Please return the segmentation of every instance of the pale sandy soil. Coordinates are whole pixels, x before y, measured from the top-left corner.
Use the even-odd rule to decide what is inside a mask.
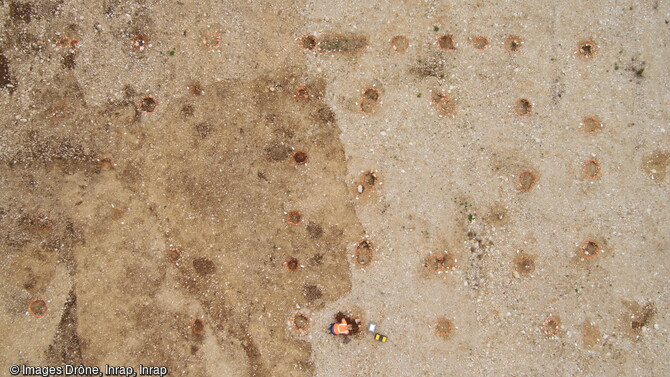
[[[670,196],[669,79],[670,3],[662,1],[529,2],[351,1],[230,1],[202,4],[185,1],[0,1],[0,272],[0,371],[7,376],[11,365],[164,365],[176,376],[669,376],[668,348]],[[373,322],[389,342],[377,343],[367,331],[347,338],[330,335],[327,328],[339,311]],[[373,244],[373,260],[363,268],[356,263],[356,244],[365,237]],[[378,179],[359,196],[360,176],[371,169]],[[432,258],[447,252],[454,264],[434,272]],[[392,51],[390,40],[404,35],[410,43],[403,54]],[[380,97],[375,106],[360,101],[363,90],[372,87]],[[516,53],[504,49],[509,35],[523,40]],[[314,52],[300,49],[303,34],[315,37]],[[455,49],[439,49],[441,35],[452,35]],[[515,102],[527,98],[529,115],[518,116]],[[298,313],[310,321],[301,332],[292,318]],[[581,41],[592,41],[589,59],[577,48]],[[305,150],[307,163],[297,165],[291,155]],[[598,119],[596,132],[587,133],[587,116]],[[49,304],[45,314],[36,302],[31,316],[29,305],[38,298]],[[449,334],[440,334],[442,318],[454,324]],[[447,97],[440,108],[430,103],[440,91]],[[291,209],[303,215],[297,225],[289,224]],[[483,51],[473,46],[478,35],[488,39]],[[305,101],[295,97],[299,87],[310,91]],[[297,271],[289,271],[289,258],[297,258]]]

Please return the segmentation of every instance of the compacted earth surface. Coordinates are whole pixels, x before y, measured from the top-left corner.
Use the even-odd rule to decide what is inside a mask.
[[[0,375],[44,375],[45,367],[131,374],[151,365],[150,375],[182,376],[669,376],[669,334],[670,158],[669,115],[670,95],[670,3],[658,0],[544,1],[257,1],[102,0],[96,1],[0,0]],[[330,325],[343,319],[350,323],[350,335],[331,335]]]

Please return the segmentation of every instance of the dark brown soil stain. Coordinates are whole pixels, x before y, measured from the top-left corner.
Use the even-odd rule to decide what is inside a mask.
[[[410,68],[410,73],[418,78],[423,79],[429,77],[433,77],[443,79],[445,76],[445,63],[443,59],[439,57],[435,56],[430,56],[425,58],[417,60],[417,63]]]
[[[47,305],[45,301],[41,299],[35,301],[30,304],[29,310],[36,316],[40,317],[44,315],[47,311]]]
[[[379,91],[374,88],[368,88],[364,91],[363,96],[363,98],[367,101],[371,103],[376,104],[378,101],[380,96]]]
[[[455,44],[454,39],[452,35],[441,35],[437,40],[438,46],[443,50],[454,50],[455,48]]]
[[[319,122],[323,124],[330,124],[335,123],[336,119],[335,114],[330,108],[326,107],[320,107],[314,114],[314,118]]]
[[[206,139],[214,130],[213,126],[210,123],[206,122],[201,122],[203,123],[198,123],[195,127],[197,133],[201,139]]]
[[[518,115],[522,116],[526,116],[530,114],[532,110],[532,105],[529,100],[525,99],[519,99],[515,104],[515,110]]]
[[[77,55],[76,52],[69,52],[62,58],[62,62],[61,62],[63,67],[69,70],[74,70],[76,67],[76,61],[75,59]]]
[[[182,98],[165,97],[163,107],[156,114],[135,116],[141,94],[129,86],[124,97],[97,109],[68,103],[70,112],[56,128],[46,112],[61,98],[70,99],[69,95],[43,94],[43,126],[37,124],[14,138],[0,157],[12,189],[36,193],[34,203],[13,203],[5,196],[0,215],[0,243],[12,246],[11,253],[33,252],[36,265],[16,283],[39,297],[53,277],[42,270],[63,262],[82,285],[76,290],[88,309],[108,300],[131,319],[129,329],[123,315],[108,328],[125,328],[120,335],[139,347],[128,350],[129,361],[171,366],[177,374],[185,370],[193,341],[188,326],[195,313],[165,312],[155,293],[161,289],[177,289],[176,293],[198,301],[206,327],[203,337],[215,336],[221,345],[241,346],[249,360],[252,375],[297,375],[286,371],[286,365],[302,365],[300,376],[310,372],[310,344],[296,340],[294,332],[286,331],[287,321],[267,323],[269,336],[248,322],[265,312],[282,319],[299,304],[313,299],[313,307],[346,294],[350,288],[347,247],[361,232],[346,185],[335,178],[347,174],[346,161],[333,111],[316,96],[300,103],[293,98],[294,79],[281,73],[269,80],[267,76],[253,81],[236,81],[207,91],[216,94],[225,90],[227,98],[251,98],[250,102],[223,101],[217,96],[205,95],[195,98],[185,90]],[[287,192],[297,192],[304,183],[293,163],[285,163],[291,152],[289,145],[301,146],[329,162],[326,168],[310,172],[318,190],[339,205],[333,212],[311,213],[304,229],[288,225],[283,214],[287,208],[310,208],[314,198],[297,196],[287,201]],[[105,352],[104,339],[77,332],[77,316],[101,314],[77,309],[75,293],[71,294],[50,352],[52,363],[77,362],[94,356],[81,354],[89,347]],[[302,245],[295,255],[309,262],[304,270],[290,276],[311,279],[292,286],[282,263],[290,256],[272,248],[265,234],[281,239],[282,244]],[[115,273],[113,295],[92,283],[101,274]],[[164,246],[148,245],[143,239],[166,237]],[[52,223],[35,222],[38,216],[49,212]],[[270,80],[277,89],[273,94],[262,91]],[[45,319],[60,311],[51,306]],[[87,266],[86,270],[77,270],[77,262]],[[72,247],[86,242],[86,248]]]
[[[657,150],[643,157],[642,168],[643,172],[647,175],[654,181],[658,183],[664,182],[666,177],[668,165],[670,165],[670,152],[661,150]]]
[[[300,266],[299,260],[295,258],[291,258],[286,261],[286,268],[290,271],[296,271]]]
[[[153,112],[156,108],[158,104],[155,99],[149,96],[148,97],[144,97],[140,102],[140,103],[139,107],[141,111],[149,113]]]
[[[313,50],[316,46],[317,45],[317,41],[315,37],[311,35],[306,35],[301,38],[300,43],[301,41],[301,47],[306,50]]]
[[[592,42],[588,41],[589,42],[583,42],[579,44],[578,49],[578,53],[581,58],[586,59],[591,59],[595,54],[596,48],[594,44]]]
[[[195,113],[195,108],[193,105],[189,104],[184,104],[181,109],[181,113],[183,117],[188,118],[193,117]]]
[[[201,96],[205,94],[205,90],[203,86],[199,83],[196,82],[189,86],[189,89],[190,93],[196,96]]]
[[[79,337],[78,330],[77,297],[72,289],[65,304],[62,316],[54,339],[48,349],[47,354],[47,358],[51,364],[57,365],[68,364],[77,364],[82,362],[81,342]]]
[[[205,325],[203,320],[199,318],[197,319],[195,319],[192,324],[192,330],[195,334],[199,334],[203,333],[205,329]]]
[[[32,19],[33,13],[33,9],[31,3],[11,2],[9,8],[9,13],[10,19],[16,23],[30,23]]]
[[[316,47],[319,52],[352,54],[356,54],[364,52],[368,46],[368,42],[367,38],[353,35],[323,35],[318,42]]]
[[[289,158],[291,154],[291,147],[280,142],[275,142],[265,147],[265,152],[268,158],[272,161],[281,161]]]
[[[306,299],[310,302],[317,300],[321,298],[322,298],[323,294],[321,290],[317,285],[310,284],[304,286],[304,289],[303,293]]]
[[[373,171],[369,171],[363,174],[363,179],[362,181],[366,188],[370,189],[374,188],[377,182],[377,174]]]
[[[371,252],[373,249],[373,245],[371,241],[367,239],[361,239],[356,247],[358,251]]]
[[[316,223],[312,223],[310,222],[306,227],[309,237],[313,239],[318,239],[322,237],[324,232],[322,227]]]
[[[16,83],[14,83],[10,75],[9,62],[4,53],[0,49],[0,88],[7,88],[10,94],[13,94],[16,89]]]
[[[216,270],[216,266],[213,261],[205,257],[201,257],[193,260],[193,267],[196,273],[201,276],[212,275]]]
[[[638,342],[642,337],[642,330],[652,325],[652,321],[657,312],[655,304],[651,302],[648,302],[643,305],[632,301],[624,301],[623,303],[626,308],[624,316],[625,329],[631,339]]]
[[[513,263],[515,271],[522,275],[529,275],[533,273],[535,269],[535,257],[525,254],[518,254],[514,259]]]
[[[293,161],[297,164],[303,164],[307,162],[308,158],[308,156],[306,152],[302,151],[297,151],[293,153]]]
[[[249,372],[252,377],[259,377],[272,376],[267,370],[263,362],[263,358],[259,349],[254,340],[250,335],[248,329],[248,325],[246,322],[238,323],[238,327],[233,329],[231,332],[240,342],[249,362]]]
[[[442,253],[444,254],[432,255],[427,258],[424,265],[432,271],[444,271],[449,270],[455,267],[455,260],[454,256],[448,253]]]

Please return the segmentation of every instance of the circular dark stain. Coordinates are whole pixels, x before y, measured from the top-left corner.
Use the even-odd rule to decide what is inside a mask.
[[[523,192],[527,192],[531,190],[535,186],[537,179],[534,173],[530,171],[522,171],[517,177],[517,189]]]
[[[528,116],[531,114],[532,110],[532,104],[528,99],[524,98],[520,98],[515,102],[514,109],[515,113],[519,116]]]
[[[530,275],[534,271],[535,267],[535,263],[534,258],[527,255],[520,254],[516,256],[513,263],[515,271],[522,275]]]
[[[597,50],[596,44],[589,40],[580,42],[577,46],[577,54],[580,58],[584,60],[588,60],[593,58]]]
[[[516,36],[509,36],[505,41],[504,43],[505,49],[509,52],[515,53],[519,51],[521,48],[523,44],[523,40],[520,38]]]
[[[46,301],[42,299],[35,299],[31,301],[30,302],[28,306],[28,310],[31,315],[36,318],[41,318],[45,316],[48,310],[48,305]]]
[[[323,229],[320,225],[313,223],[309,223],[306,228],[309,236],[313,239],[318,239],[322,237],[323,233]]]
[[[439,318],[436,323],[436,330],[437,334],[443,336],[447,336],[453,333],[455,327],[452,321],[446,318]]]
[[[580,250],[581,254],[585,257],[590,258],[594,257],[600,254],[602,250],[600,246],[596,241],[590,240],[585,240],[580,246]]]
[[[292,210],[288,212],[287,217],[287,222],[292,225],[299,225],[302,221],[302,217],[301,213],[297,210]]]
[[[308,159],[308,153],[302,150],[299,150],[294,152],[292,157],[295,164],[300,165],[302,165],[306,163]]]
[[[190,327],[193,333],[197,335],[199,335],[203,333],[205,329],[205,324],[203,320],[199,318],[195,318],[191,323]]]
[[[323,294],[320,288],[316,285],[310,285],[305,285],[304,287],[303,294],[306,299],[311,302],[319,299],[322,298]]]
[[[365,99],[363,98],[360,103],[360,111],[367,115],[374,113],[375,109],[375,103],[371,103]]]
[[[205,257],[200,257],[193,260],[193,266],[196,273],[201,276],[211,275],[216,271],[216,267],[213,261]]]
[[[309,51],[313,51],[316,47],[317,43],[317,38],[312,35],[303,35],[300,39],[300,47],[305,50]]]
[[[368,170],[362,174],[362,179],[361,181],[363,185],[364,185],[366,189],[373,189],[376,185],[378,180],[377,173],[373,170]]]
[[[194,116],[195,111],[195,107],[193,105],[189,104],[186,104],[182,106],[181,111],[182,116],[183,116],[186,118]]]
[[[293,272],[297,271],[300,266],[300,264],[297,258],[292,257],[285,262],[285,266],[288,271]]]
[[[156,100],[152,97],[151,96],[147,96],[143,98],[142,98],[139,106],[141,111],[148,113],[152,113],[156,108],[158,104]]]
[[[455,48],[455,44],[453,36],[449,34],[445,34],[437,38],[437,43],[439,48],[443,50],[454,50]]]
[[[364,90],[362,95],[363,99],[369,103],[374,106],[378,103],[380,96],[379,92],[376,88],[369,87]]]
[[[196,96],[201,96],[205,94],[205,90],[204,89],[200,83],[194,83],[188,87],[190,93]]]

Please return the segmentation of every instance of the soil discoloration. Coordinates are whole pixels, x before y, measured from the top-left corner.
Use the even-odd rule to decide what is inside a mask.
[[[79,336],[78,327],[77,297],[75,292],[71,291],[68,297],[58,326],[58,330],[47,352],[47,356],[50,362],[54,364],[77,364],[82,362],[82,356],[81,341]]]
[[[658,150],[643,157],[642,168],[646,175],[654,182],[661,183],[666,181],[667,169],[670,164],[670,152]]]
[[[4,54],[0,48],[0,88],[7,89],[10,94],[14,93],[16,89],[16,84],[13,80],[10,74],[9,62],[7,58]]]
[[[647,329],[653,324],[652,322],[657,312],[655,304],[651,302],[648,302],[643,305],[633,301],[623,300],[624,309],[623,327],[628,336],[634,341],[642,340],[643,330]]]
[[[319,52],[326,53],[357,54],[365,52],[368,47],[368,40],[366,37],[353,35],[346,35],[328,34],[320,36],[316,48]],[[305,42],[303,40],[303,46],[305,46]],[[309,42],[308,46],[312,44]]]
[[[532,274],[535,270],[535,263],[537,257],[522,253],[514,257],[513,263],[514,271],[523,276],[527,276]]]

